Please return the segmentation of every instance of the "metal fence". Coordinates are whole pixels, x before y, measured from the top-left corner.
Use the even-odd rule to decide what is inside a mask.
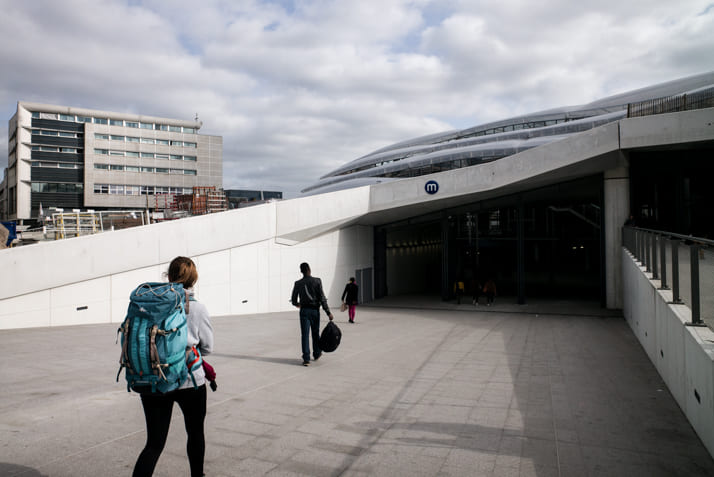
[[[714,107],[714,88],[709,88],[692,93],[652,99],[640,102],[628,104],[627,113],[627,117],[635,117],[689,110],[700,109]]]
[[[686,305],[691,309],[692,321],[687,325],[696,326],[708,326],[714,330],[714,241],[706,239],[667,232],[633,227],[623,227],[623,244],[656,280],[660,280],[660,289],[672,290],[672,303]]]

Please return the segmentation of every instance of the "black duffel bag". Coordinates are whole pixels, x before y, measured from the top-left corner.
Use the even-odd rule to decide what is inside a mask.
[[[323,330],[320,336],[319,341],[319,345],[321,350],[325,352],[331,352],[337,349],[340,343],[342,334],[340,329],[333,321],[329,321]]]

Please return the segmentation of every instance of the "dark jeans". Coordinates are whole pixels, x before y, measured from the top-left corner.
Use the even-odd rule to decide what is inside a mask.
[[[299,315],[300,317],[302,356],[304,362],[310,362],[310,335],[312,335],[313,347],[313,355],[316,360],[321,354],[321,350],[319,346],[320,320],[320,313],[319,309],[301,307]]]
[[[192,388],[178,390],[165,394],[142,394],[141,399],[146,420],[147,436],[146,444],[137,461],[133,473],[133,477],[151,476],[163,449],[168,435],[174,401],[178,404],[184,417],[187,438],[187,450],[192,477],[199,477],[203,475],[203,469],[205,449],[204,424],[206,413],[206,386],[202,385],[197,389]]]

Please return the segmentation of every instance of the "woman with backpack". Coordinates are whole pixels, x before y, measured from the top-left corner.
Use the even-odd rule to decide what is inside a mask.
[[[206,378],[204,369],[199,366],[176,390],[165,393],[147,391],[140,394],[146,421],[147,441],[134,467],[133,477],[151,476],[163,449],[168,435],[174,401],[178,404],[183,414],[187,433],[187,450],[192,477],[202,477],[205,449],[204,424],[207,405]],[[208,312],[205,306],[192,298],[192,289],[198,278],[196,266],[190,258],[178,256],[170,263],[168,271],[169,282],[182,284],[186,294],[186,314],[188,335],[187,352],[196,346],[202,355],[208,354],[212,351],[214,339],[213,332]]]

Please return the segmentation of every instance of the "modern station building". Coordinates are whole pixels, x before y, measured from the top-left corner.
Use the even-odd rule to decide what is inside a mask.
[[[0,192],[0,216],[5,220],[27,221],[38,218],[41,203],[45,209],[55,207],[67,210],[85,208],[98,210],[151,208],[151,197],[157,194],[191,194],[193,186],[209,186],[222,187],[222,137],[199,134],[201,122],[43,104],[21,102],[17,106],[17,112],[9,121],[8,146],[8,165]]]
[[[404,141],[378,150],[339,167],[302,191],[308,195],[368,186],[400,190],[405,180],[423,177],[425,191],[442,205],[425,214],[402,207],[403,213],[375,224],[374,296],[409,293],[432,294],[448,299],[453,293],[453,283],[461,280],[468,290],[493,277],[499,285],[499,293],[516,297],[521,304],[529,297],[580,297],[614,305],[620,301],[606,295],[613,264],[607,264],[608,225],[617,228],[632,214],[639,225],[703,237],[714,237],[714,217],[710,181],[714,168],[714,145],[707,141],[678,144],[661,144],[641,147],[618,140],[618,150],[600,153],[596,144],[586,153],[594,157],[564,166],[576,156],[573,145],[609,130],[620,135],[628,119],[675,111],[714,107],[714,74],[709,73],[664,83],[577,106],[557,108],[455,131],[450,131]],[[459,183],[460,197],[438,200],[453,191],[440,186],[444,175]]]

